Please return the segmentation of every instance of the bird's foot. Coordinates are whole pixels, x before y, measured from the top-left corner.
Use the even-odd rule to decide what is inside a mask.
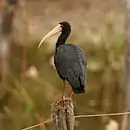
[[[60,102],[65,100],[65,96],[62,95],[60,99],[57,100],[53,103],[50,105],[52,106],[59,103]]]
[[[65,104],[65,102],[71,100],[71,98],[63,96],[58,100],[56,101],[52,104],[50,105],[52,106],[56,104],[63,103],[61,104]]]
[[[63,95],[62,95],[60,100],[58,101],[62,100],[65,100],[67,98]]]

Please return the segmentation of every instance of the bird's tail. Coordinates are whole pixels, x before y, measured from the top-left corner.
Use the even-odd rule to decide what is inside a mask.
[[[74,93],[78,94],[82,93],[86,93],[85,92],[84,86],[79,86],[81,87],[75,88],[73,89],[73,88],[72,86],[73,91],[75,92]]]
[[[79,79],[74,79],[70,81],[68,81],[72,88],[73,92],[77,94],[84,93],[85,93],[85,83],[81,81],[80,77]]]

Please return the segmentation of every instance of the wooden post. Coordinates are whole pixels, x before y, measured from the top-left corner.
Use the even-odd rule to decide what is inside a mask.
[[[125,64],[124,68],[125,66],[124,70],[125,68],[124,79],[124,84],[123,88],[124,86],[125,96],[125,100],[124,107],[125,105],[124,111],[130,111],[130,0],[125,0],[125,12],[126,10],[125,14],[126,12],[125,19]],[[120,129],[125,130],[130,130],[130,115],[124,115],[122,121],[122,128]]]
[[[75,119],[74,116],[74,108],[73,103],[71,99],[63,99],[65,100],[60,100],[60,101],[55,103],[52,107],[52,117],[55,130],[74,130]]]

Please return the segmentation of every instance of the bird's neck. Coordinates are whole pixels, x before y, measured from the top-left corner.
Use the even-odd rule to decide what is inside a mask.
[[[56,44],[56,48],[58,48],[60,45],[65,44],[66,41],[70,33],[65,33],[67,34],[62,33],[61,34],[58,39]]]

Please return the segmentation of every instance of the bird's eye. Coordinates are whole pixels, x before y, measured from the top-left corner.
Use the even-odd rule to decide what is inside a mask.
[[[61,26],[62,27],[63,27],[62,23]]]

